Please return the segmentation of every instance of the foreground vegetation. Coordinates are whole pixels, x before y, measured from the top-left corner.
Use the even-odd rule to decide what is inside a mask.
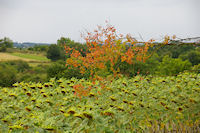
[[[37,132],[55,131],[60,132],[66,131],[73,132],[158,132],[165,131],[188,132],[200,132],[200,79],[200,74],[188,73],[184,73],[177,76],[159,77],[145,76],[138,76],[129,79],[123,77],[113,80],[106,80],[91,82],[85,79],[77,79],[73,78],[69,80],[63,79],[56,80],[52,79],[48,82],[43,84],[39,83],[27,83],[23,82],[19,83],[15,83],[13,88],[0,88],[0,126],[1,132],[6,132],[10,131],[15,132]]]

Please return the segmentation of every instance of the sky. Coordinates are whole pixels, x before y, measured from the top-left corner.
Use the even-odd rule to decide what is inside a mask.
[[[84,42],[84,40],[81,36],[81,33],[85,33],[85,31],[92,31],[97,28],[97,25],[105,26],[105,22],[106,20],[117,29],[118,34],[130,34],[138,40],[142,39],[146,41],[153,38],[158,41],[162,39],[166,35],[175,35],[180,38],[196,37],[200,35],[200,0],[0,0],[0,38],[8,37],[15,42],[26,42],[49,43],[55,43],[61,37],[67,37],[78,42]]]

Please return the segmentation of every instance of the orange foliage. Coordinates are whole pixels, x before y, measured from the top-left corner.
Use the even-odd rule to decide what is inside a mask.
[[[78,85],[74,85],[73,88],[75,91],[74,95],[78,96],[81,100],[82,95],[83,96],[88,96],[89,91],[90,93],[91,87],[90,85],[86,90],[82,84],[76,84]]]
[[[98,30],[94,30],[94,33],[88,32],[85,38],[88,49],[88,51],[85,57],[82,56],[79,51],[66,47],[65,46],[66,53],[72,52],[70,56],[71,57],[67,59],[66,64],[72,66],[79,68],[81,73],[85,73],[86,70],[89,70],[92,77],[99,71],[97,70],[108,69],[112,71],[115,76],[116,74],[119,66],[116,65],[120,58],[121,62],[126,62],[130,64],[133,64],[135,59],[138,61],[143,61],[144,63],[147,58],[148,58],[147,54],[150,44],[152,44],[153,40],[151,40],[147,42],[142,46],[136,44],[140,43],[135,39],[130,36],[131,35],[126,35],[126,38],[120,38],[124,36],[122,35],[117,36],[116,29],[112,26],[108,24],[107,24],[105,28],[98,26]],[[110,68],[106,65],[109,61],[110,65]]]

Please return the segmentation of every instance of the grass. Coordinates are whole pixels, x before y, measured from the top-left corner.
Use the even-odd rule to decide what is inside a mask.
[[[23,58],[18,56],[11,55],[10,53],[0,53],[0,61],[4,61],[13,60],[18,60],[29,61],[27,62],[32,61],[36,61],[32,59]]]
[[[44,56],[32,54],[18,53],[10,53],[11,55],[23,58],[28,59],[40,61],[51,61],[49,59]]]
[[[30,62],[28,63],[31,67],[35,67],[39,65],[46,65],[47,66],[51,64],[51,62]]]
[[[18,60],[22,60],[28,62],[31,67],[34,67],[39,65],[41,64],[45,65],[43,64],[47,65],[51,64],[49,59],[48,59],[44,56],[43,55],[39,55],[27,53],[20,53],[17,52],[13,53],[0,53],[0,61],[5,61]]]

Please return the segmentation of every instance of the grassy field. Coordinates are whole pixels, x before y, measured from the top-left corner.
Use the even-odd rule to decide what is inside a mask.
[[[49,59],[44,56],[32,54],[18,53],[0,53],[0,61],[12,60],[16,60],[31,61],[44,61],[46,62],[51,61]]]
[[[40,61],[51,61],[49,59],[44,56],[33,54],[17,53],[10,53],[11,55],[23,58],[28,59]]]
[[[17,56],[12,55],[9,53],[0,53],[0,61],[4,61],[13,60],[17,60],[30,61],[35,61],[37,60],[25,58]]]
[[[0,53],[0,61],[4,61],[17,60],[22,60],[28,62],[30,66],[34,67],[41,64],[45,64],[44,63],[48,65],[50,62],[50,60],[45,57],[45,56],[33,54],[23,53]]]

